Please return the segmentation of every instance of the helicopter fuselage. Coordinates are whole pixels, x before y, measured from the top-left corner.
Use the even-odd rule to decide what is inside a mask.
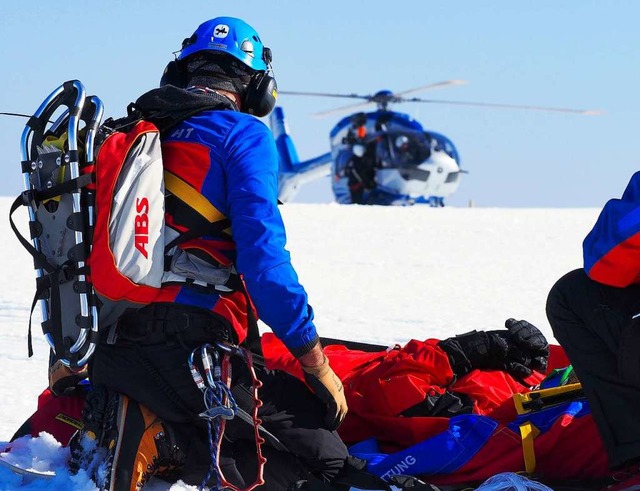
[[[356,114],[343,119],[331,131],[330,138],[332,159],[331,170],[333,191],[338,203],[387,204],[399,204],[427,203],[441,207],[445,198],[457,190],[460,176],[459,156],[452,142],[441,134],[424,130],[421,124],[405,114],[382,110]]]

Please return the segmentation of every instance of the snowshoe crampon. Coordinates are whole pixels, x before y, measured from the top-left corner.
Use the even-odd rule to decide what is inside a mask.
[[[103,105],[99,98],[85,95],[85,90],[80,80],[66,82],[53,91],[44,101],[27,123],[21,138],[22,156],[22,169],[25,191],[16,199],[11,208],[11,216],[22,204],[28,208],[31,243],[20,234],[10,216],[11,226],[20,241],[33,257],[36,271],[36,293],[32,308],[39,302],[43,321],[42,326],[43,332],[57,359],[71,368],[77,368],[85,365],[95,349],[98,319],[96,303],[87,264],[95,210],[93,186],[94,149],[103,113]],[[29,356],[32,354],[30,321],[29,328]]]
[[[30,483],[31,481],[43,479],[46,480],[50,480],[56,477],[56,475],[54,471],[45,472],[22,467],[15,463],[11,462],[3,457],[0,457],[0,468],[6,469],[22,478],[23,483]]]

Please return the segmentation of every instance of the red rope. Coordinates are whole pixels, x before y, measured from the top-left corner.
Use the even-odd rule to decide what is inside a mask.
[[[258,416],[258,410],[263,404],[258,395],[258,389],[264,384],[257,378],[253,364],[252,354],[244,348],[240,347],[238,348],[246,362],[252,377],[252,392],[254,404],[252,412],[258,467],[256,481],[248,487],[243,489],[238,488],[226,480],[220,467],[220,454],[221,444],[226,424],[226,420],[221,418],[219,434],[217,445],[217,455],[216,462],[218,474],[221,482],[218,483],[218,488],[226,488],[236,491],[251,491],[256,488],[265,484],[264,477],[264,469],[267,459],[263,456],[261,446],[265,443],[265,439],[259,434],[259,427],[262,421]],[[231,376],[230,355],[225,352],[221,363],[222,375],[222,379],[230,388]]]

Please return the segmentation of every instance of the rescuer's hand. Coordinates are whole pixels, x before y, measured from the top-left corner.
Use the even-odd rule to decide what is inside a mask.
[[[78,370],[74,370],[64,365],[60,360],[56,360],[49,368],[48,379],[49,377],[49,388],[54,395],[59,396],[72,389],[81,381],[88,377],[87,365]]]
[[[343,384],[330,366],[328,358],[323,354],[321,363],[313,366],[306,366],[301,363],[306,382],[317,397],[326,404],[325,427],[330,430],[336,430],[344,419],[348,410]]]

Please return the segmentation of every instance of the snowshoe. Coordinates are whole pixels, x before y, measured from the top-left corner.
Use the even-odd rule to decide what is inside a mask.
[[[33,257],[36,271],[36,293],[32,306],[39,302],[43,321],[42,329],[56,359],[73,368],[84,366],[94,350],[97,334],[97,310],[92,288],[89,281],[86,260],[89,252],[88,239],[92,232],[94,206],[91,188],[95,141],[103,113],[103,105],[99,98],[85,95],[85,90],[80,81],[67,81],[52,92],[28,121],[21,138],[22,156],[22,168],[25,190],[14,202],[11,208],[11,216],[22,204],[28,208],[31,243],[20,234],[10,216],[11,226],[20,241]],[[29,355],[32,356],[31,321],[29,327]]]

